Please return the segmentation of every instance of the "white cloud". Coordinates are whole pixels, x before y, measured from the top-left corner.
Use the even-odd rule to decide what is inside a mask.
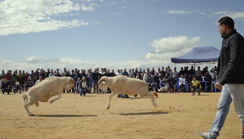
[[[193,12],[192,11],[188,11],[178,10],[170,10],[165,13],[170,14],[192,14]]]
[[[199,42],[200,41],[200,37],[196,37],[190,38],[186,36],[180,36],[176,37],[172,37],[157,39],[153,41],[153,42],[148,45],[155,48],[155,53],[160,53],[171,52],[175,52],[184,49],[193,47],[195,43]]]
[[[185,53],[191,49],[191,48],[196,46],[196,42],[197,44],[200,40],[200,37],[192,37],[192,38],[185,36],[180,36],[176,37],[172,37],[157,39],[148,45],[155,48],[155,50],[154,51],[146,54],[145,57],[149,62],[150,63],[154,65],[159,65],[161,62],[161,66],[163,64],[170,64],[171,60],[172,57],[176,57],[181,55]]]
[[[77,19],[73,19],[65,20],[65,18],[71,17],[75,12],[86,11],[92,11],[99,5],[91,1],[81,1],[84,3],[76,3],[70,0],[14,0],[16,1],[9,0],[0,1],[0,31],[1,29],[0,35],[7,35],[21,33],[39,32],[43,31],[54,30],[65,28],[69,28],[81,26],[86,26],[90,23]]]
[[[57,69],[62,69],[65,67],[70,70],[77,68],[80,69],[90,69],[90,68],[94,69],[98,67],[106,67],[110,69],[133,68],[144,68],[159,67],[164,66],[171,65],[171,58],[179,56],[185,53],[191,49],[191,48],[196,46],[196,43],[200,42],[200,37],[192,37],[192,38],[185,36],[178,36],[176,37],[170,37],[166,38],[156,39],[151,43],[150,42],[149,46],[154,48],[154,51],[148,53],[140,60],[135,60],[118,62],[104,61],[81,60],[77,59],[69,58],[45,58],[37,56],[32,56],[25,59],[21,62],[17,62],[9,60],[4,59],[0,59],[0,69],[9,70],[9,69],[13,70],[18,69],[24,70],[29,72],[38,68],[48,69],[46,68]],[[132,44],[128,44],[128,47],[134,46]]]
[[[14,69],[23,70],[29,72],[32,70],[37,70],[35,69],[40,68],[46,69],[48,68],[56,70],[57,69],[61,69],[61,70],[65,67],[69,70],[76,69],[74,68],[83,69],[90,69],[90,68],[94,69],[98,67],[106,67],[110,69],[114,69],[129,68],[145,68],[149,65],[151,65],[144,61],[129,61],[119,62],[99,61],[83,60],[68,58],[44,58],[36,56],[32,56],[27,58],[21,62],[16,62],[11,60],[1,59],[0,60],[0,69],[3,70],[16,70]]]
[[[220,12],[215,12],[214,15],[220,15],[221,17],[224,16],[229,16],[234,19],[238,19],[239,20],[244,21],[244,12],[237,12],[223,11],[218,11]]]

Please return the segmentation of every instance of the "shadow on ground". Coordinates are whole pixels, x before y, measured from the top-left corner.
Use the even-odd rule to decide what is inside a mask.
[[[117,113],[117,114],[125,116],[134,115],[156,115],[163,114],[167,114],[170,112],[164,111],[159,111],[155,112],[143,112],[129,113]],[[116,114],[115,112],[114,114]]]
[[[41,117],[97,117],[97,115],[82,115],[68,114],[59,114],[55,115],[36,115],[34,116]]]

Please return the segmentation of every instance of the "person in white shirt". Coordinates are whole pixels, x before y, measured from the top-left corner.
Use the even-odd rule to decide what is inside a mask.
[[[35,83],[35,85],[41,82],[42,80],[43,82],[43,80],[42,76],[39,76],[39,78]]]
[[[179,79],[179,86],[180,92],[185,92],[186,79],[183,75],[182,73],[181,76]]]

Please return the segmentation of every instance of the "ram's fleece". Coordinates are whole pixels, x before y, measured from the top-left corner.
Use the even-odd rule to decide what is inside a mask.
[[[58,95],[58,97],[54,99],[53,99],[49,102],[52,103],[61,98],[61,94],[62,94],[64,89],[66,90],[70,90],[74,85],[75,82],[73,78],[69,77],[60,77],[53,76],[49,77],[37,84],[32,87],[24,94],[22,96],[25,102],[24,106],[29,116],[35,116],[29,111],[28,107],[34,104],[36,104],[37,107],[40,104],[37,102],[48,102],[49,99],[53,96]]]
[[[108,109],[110,108],[110,104],[112,97],[116,94],[121,94],[134,95],[138,94],[141,97],[147,96],[150,97],[155,108],[156,107],[157,107],[154,96],[158,97],[158,94],[155,92],[149,92],[148,89],[148,84],[145,82],[141,80],[135,78],[131,78],[121,75],[120,76],[112,77],[107,77],[105,76],[101,77],[101,78],[98,83],[99,84],[99,88],[104,92],[107,92],[107,87],[109,87],[110,88],[112,92],[110,96],[109,97],[107,108]]]

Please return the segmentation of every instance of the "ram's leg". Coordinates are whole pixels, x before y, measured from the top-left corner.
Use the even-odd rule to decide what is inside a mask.
[[[112,97],[117,93],[112,92],[109,97],[109,100],[107,106],[107,111],[110,107],[110,104]]]
[[[56,101],[61,98],[61,94],[59,94],[57,98],[51,100],[50,103],[52,103]]]
[[[152,102],[155,108],[156,106],[157,108],[157,105],[155,101],[155,98],[153,93],[148,92],[147,95],[148,96],[150,97]]]
[[[24,104],[24,106],[29,116],[34,116],[34,114],[33,114],[29,111],[28,107],[36,103],[37,102],[28,102]]]

